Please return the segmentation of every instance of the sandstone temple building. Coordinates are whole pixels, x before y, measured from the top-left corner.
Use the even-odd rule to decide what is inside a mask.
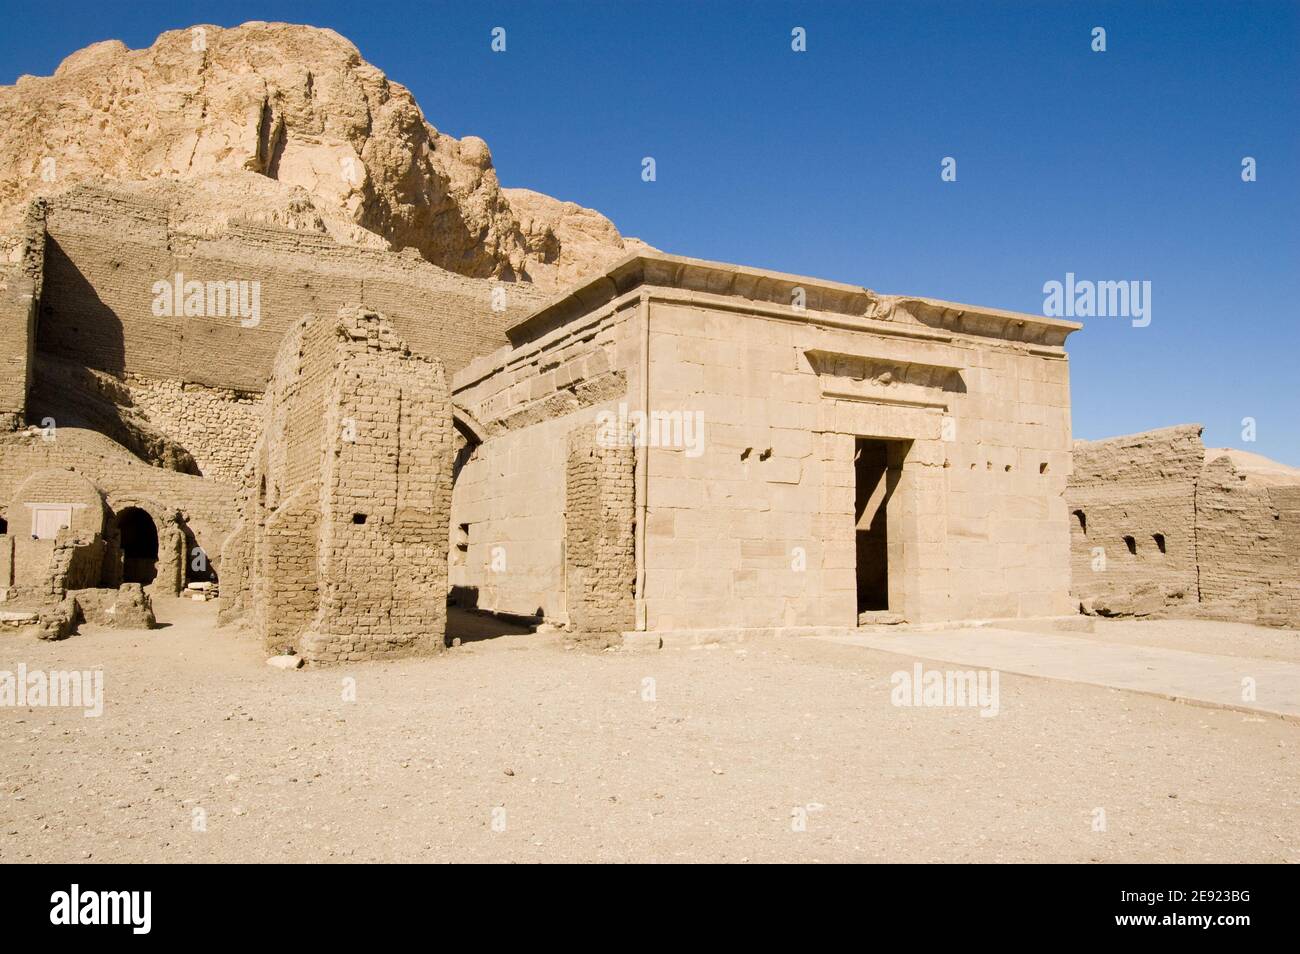
[[[453,398],[480,442],[456,479],[452,517],[463,553],[451,579],[490,611],[543,615],[582,627],[586,613],[623,630],[652,632],[857,625],[859,618],[904,618],[914,622],[1069,613],[1069,528],[1062,500],[1070,465],[1069,385],[1064,343],[1077,324],[926,299],[879,296],[860,287],[654,253],[626,259],[506,328],[510,345],[472,362],[453,377]]]

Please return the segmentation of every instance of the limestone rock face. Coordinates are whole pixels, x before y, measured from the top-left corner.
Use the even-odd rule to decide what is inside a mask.
[[[215,230],[235,218],[330,234],[344,243],[412,250],[434,264],[463,275],[558,284],[584,275],[640,246],[628,243],[600,213],[523,190],[501,190],[486,143],[473,136],[458,140],[430,126],[410,93],[364,60],[350,41],[328,29],[252,21],[230,30],[210,25],[163,33],[148,49],[129,50],[118,40],[103,41],[74,53],[49,77],[22,76],[14,86],[0,87],[0,231],[10,231],[31,198],[97,179],[128,183],[165,199],[187,231]]]

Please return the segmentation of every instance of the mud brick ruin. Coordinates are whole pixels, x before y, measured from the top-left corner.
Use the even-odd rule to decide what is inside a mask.
[[[104,42],[72,55],[55,74],[0,89],[0,518],[0,589],[5,611],[45,636],[67,636],[81,619],[147,626],[150,599],[220,592],[221,620],[257,631],[268,650],[322,662],[441,651],[447,640],[448,605],[553,625],[599,645],[788,629],[1105,613],[1203,611],[1296,625],[1300,594],[1300,484],[1289,470],[1202,448],[1196,426],[1092,443],[1071,443],[1068,337],[1079,324],[664,254],[622,235],[599,213],[498,183],[484,142],[439,134],[410,97],[329,30],[253,22],[234,29],[165,33],[146,51]]]
[[[1074,471],[1066,497],[1071,513],[1073,591],[1085,611],[1110,616],[1178,611],[1292,627],[1300,625],[1300,473],[1242,451],[1207,451],[1202,442],[1200,425],[1186,425],[1097,441],[1078,441],[1074,449]]]
[[[222,561],[227,581],[223,596],[232,612],[246,611],[271,651],[298,651],[309,660],[328,661],[441,649],[446,624],[448,519],[455,450],[448,390],[440,363],[411,353],[382,316],[354,307],[341,311],[336,319],[306,318],[285,337],[265,393],[262,430],[244,494],[242,520],[224,546]]]

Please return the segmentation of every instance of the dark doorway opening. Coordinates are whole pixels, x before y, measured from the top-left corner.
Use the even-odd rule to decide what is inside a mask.
[[[902,464],[909,442],[859,438],[855,445],[855,513],[857,608],[859,613],[890,610],[890,551],[899,552],[898,541],[890,546],[890,503],[902,472]]]
[[[147,512],[135,507],[128,507],[121,511],[117,517],[120,545],[123,556],[123,582],[138,583],[145,585],[152,583],[157,576],[158,536],[156,525]]]

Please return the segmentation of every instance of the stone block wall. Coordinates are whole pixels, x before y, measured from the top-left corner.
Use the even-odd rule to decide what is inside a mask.
[[[148,420],[166,422],[167,435],[192,454],[200,475],[233,484],[239,481],[240,474],[252,453],[261,427],[261,394],[224,388],[213,388],[198,384],[126,374],[124,382],[133,405],[141,410]]]
[[[570,434],[577,429],[594,434],[602,415],[617,417],[639,379],[638,313],[635,300],[573,322],[536,344],[510,352],[502,367],[492,356],[472,363],[456,376],[456,406],[474,419],[485,439],[474,449],[455,479],[451,525],[464,551],[456,554],[449,580],[458,598],[488,612],[537,617],[559,624],[571,623],[565,564],[565,518]]]
[[[650,302],[650,407],[669,414],[696,415],[705,432],[699,454],[662,442],[648,449],[649,482],[646,557],[647,628],[658,629],[788,625],[857,625],[854,449],[859,438],[885,441],[899,460],[897,485],[889,501],[889,611],[912,621],[1054,615],[1068,611],[1069,549],[1063,494],[1070,464],[1068,365],[1059,345],[1031,349],[995,334],[966,334],[943,327],[828,326],[768,308],[723,308],[709,295],[675,293]]]

